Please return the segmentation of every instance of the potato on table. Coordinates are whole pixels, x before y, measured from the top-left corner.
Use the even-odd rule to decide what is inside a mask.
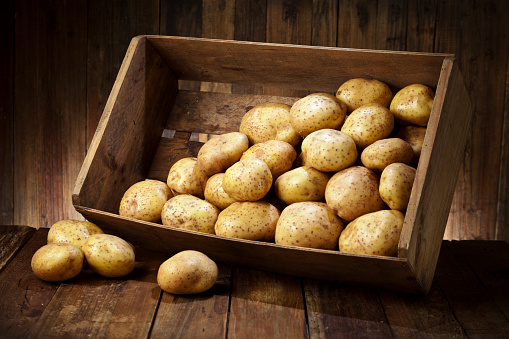
[[[219,214],[215,227],[215,234],[222,236],[250,240],[273,242],[275,236],[276,224],[279,218],[280,214],[279,210],[270,203],[261,201],[251,202],[237,202],[230,205]]]
[[[161,289],[172,294],[195,294],[204,292],[210,289],[216,282],[218,275],[218,268],[215,262],[206,255],[198,251],[190,250],[186,250],[176,254],[161,264],[157,276],[157,282]]]
[[[375,172],[362,166],[355,166],[343,170],[334,174],[327,184],[325,192],[325,199],[328,206],[338,214],[338,216],[347,221],[353,220],[361,215],[377,211],[383,209],[385,205],[379,194],[379,179]]]
[[[274,140],[267,141],[258,143],[252,146],[246,151],[245,151],[240,160],[253,157],[264,161],[268,165],[274,180],[282,174],[292,168],[293,163],[297,157],[297,153],[292,145],[284,141]]]
[[[327,183],[331,176],[328,173],[322,172],[310,166],[302,166],[289,171],[281,175],[274,183],[275,194],[284,202],[288,204],[299,202],[313,201],[317,202],[325,200],[325,190]]]
[[[223,189],[228,195],[239,201],[254,201],[262,199],[269,191],[273,182],[273,178],[269,167],[264,161],[257,158],[246,158],[236,163],[226,170],[223,180]]]
[[[135,253],[131,244],[119,237],[108,234],[95,234],[89,238],[83,248],[83,252],[90,268],[97,273],[105,277],[121,277],[127,275],[134,269],[135,261]]]
[[[120,203],[119,211],[119,215],[145,221],[158,222],[161,220],[161,211],[163,206],[169,198],[173,195],[170,189],[166,183],[161,181],[149,179],[133,184],[124,194]]]
[[[416,170],[412,167],[402,163],[394,163],[387,166],[383,171],[381,175],[379,189],[381,198],[391,209],[405,211],[407,208],[415,177]]]
[[[397,122],[403,125],[414,124],[412,125],[427,126],[431,112],[435,95],[434,91],[430,88],[422,84],[412,84],[398,91],[392,100],[390,106],[390,110]]]
[[[31,261],[31,266],[34,273],[42,280],[54,282],[68,280],[78,275],[82,271],[84,256],[82,250],[77,246],[67,243],[50,243],[39,248],[34,254]]]
[[[339,100],[333,95],[326,93],[312,93],[300,99],[292,105],[290,112],[290,122],[294,129],[298,132],[300,136],[304,138],[312,132],[322,129],[335,129],[341,126],[344,121],[346,114],[346,104]]]
[[[341,234],[339,240],[339,251],[358,254],[390,256],[396,256],[398,251],[398,244],[404,220],[404,216],[402,212],[394,210],[382,210],[361,216],[350,222]]]
[[[80,248],[84,245],[89,237],[93,234],[104,233],[98,226],[91,222],[68,219],[59,221],[52,225],[48,233],[47,240],[48,243],[67,243],[72,244]]]
[[[232,132],[212,137],[199,150],[197,158],[197,165],[206,175],[211,176],[217,173],[223,172],[233,164],[239,160],[244,152],[248,149],[249,145],[248,137],[244,134],[239,132]]]
[[[231,197],[224,191],[223,186],[223,181],[225,173],[217,173],[208,179],[205,187],[204,194],[205,200],[215,206],[219,209],[222,210],[238,200]]]
[[[276,244],[297,246],[302,247],[333,250],[338,248],[337,244],[340,234],[344,227],[343,221],[324,203],[318,202],[301,202],[288,205],[282,212],[277,223],[275,239]]]
[[[336,172],[353,165],[357,159],[358,153],[354,140],[348,135],[340,131],[332,129],[322,129],[311,133],[303,140],[301,157],[304,165],[310,166],[320,171],[327,172]]]
[[[190,194],[204,199],[204,189],[209,176],[204,173],[196,164],[197,162],[197,158],[189,158],[184,158],[177,161],[171,168],[168,174],[167,181],[168,186],[172,191],[173,195],[182,194]]]
[[[359,107],[371,103],[378,103],[386,107],[389,107],[392,97],[392,91],[388,85],[376,79],[354,78],[347,81],[340,86],[336,93],[336,97],[347,105],[347,114],[349,114]]]
[[[399,138],[388,138],[386,139],[378,140],[364,149],[361,154],[361,161],[364,166],[375,171],[380,172],[389,165],[393,163],[399,163],[410,164],[414,155],[412,147],[405,141]]]
[[[394,117],[386,106],[376,103],[370,103],[362,106],[353,111],[346,119],[341,129],[341,131],[349,135],[355,142],[357,146],[361,149],[366,147],[378,140],[388,137],[391,133],[394,127]]]
[[[270,140],[277,140],[284,141],[295,147],[302,139],[299,134],[295,131],[290,123],[290,106],[282,103],[271,103],[269,102],[256,106],[248,111],[243,117],[240,125],[239,132],[245,134],[248,138],[251,145]]]
[[[219,211],[215,206],[208,202],[192,195],[182,194],[174,197],[167,201],[163,207],[161,215],[162,223],[167,226],[196,231],[205,233],[214,234],[214,227]]]

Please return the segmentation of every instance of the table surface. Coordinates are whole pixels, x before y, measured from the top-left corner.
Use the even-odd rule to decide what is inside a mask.
[[[137,262],[134,272],[121,279],[104,278],[86,269],[74,279],[63,283],[48,283],[37,278],[30,268],[31,258],[35,251],[46,243],[47,229],[36,229],[25,226],[0,226],[0,338],[81,338],[174,338],[276,338],[429,337],[509,337],[509,244],[501,241],[444,241],[442,247],[432,288],[426,296],[407,294],[353,286],[331,281],[321,281],[220,264],[220,275],[215,285],[205,293],[189,296],[177,296],[161,291],[156,282],[158,266],[167,259],[165,255],[137,248]]]

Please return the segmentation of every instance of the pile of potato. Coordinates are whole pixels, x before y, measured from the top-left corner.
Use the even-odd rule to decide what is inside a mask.
[[[335,94],[313,93],[298,100],[291,106],[280,103],[267,103],[254,107],[244,115],[238,131],[212,137],[201,148],[196,158],[187,158],[177,161],[169,171],[167,182],[147,180],[135,184],[123,195],[119,211],[120,216],[161,223],[167,226],[236,238],[294,246],[342,251],[351,253],[390,256],[397,255],[397,247],[422,145],[434,98],[433,90],[422,84],[410,85],[393,94],[389,86],[379,81],[358,78],[350,80],[341,85]]]

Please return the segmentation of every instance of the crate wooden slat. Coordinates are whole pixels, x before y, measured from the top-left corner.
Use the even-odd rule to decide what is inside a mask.
[[[140,245],[170,253],[189,248],[200,250],[221,262],[258,268],[289,274],[413,292],[427,292],[431,285],[463,151],[472,110],[461,76],[453,55],[332,48],[178,37],[140,36],[132,40],[79,176],[73,195],[74,207],[86,218]],[[230,239],[171,228],[159,224],[136,221],[118,216],[118,208],[122,195],[129,186],[147,177],[164,180],[171,165],[180,158],[196,155],[201,144],[192,141],[172,139],[162,136],[164,130],[173,129],[188,137],[192,132],[217,134],[237,130],[243,114],[255,104],[276,100],[292,103],[296,99],[267,96],[189,91],[178,91],[177,81],[201,81],[249,85],[262,85],[274,88],[333,93],[342,82],[355,77],[375,78],[385,82],[396,90],[413,83],[421,83],[436,89],[436,97],[403,231],[397,258],[357,255]]]

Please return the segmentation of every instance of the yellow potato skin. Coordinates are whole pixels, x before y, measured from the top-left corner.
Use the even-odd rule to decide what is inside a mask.
[[[167,179],[167,184],[174,195],[181,194],[190,194],[204,199],[204,189],[209,176],[204,173],[196,164],[197,162],[197,158],[189,158],[184,158],[177,161],[170,169]]]
[[[197,156],[197,166],[208,176],[223,172],[233,164],[237,162],[245,151],[249,148],[249,139],[245,134],[238,132],[232,132],[213,137],[206,142],[200,149]]]
[[[400,138],[409,143],[413,150],[413,155],[412,164],[418,164],[423,145],[426,132],[426,127],[418,126],[408,125],[401,128],[396,135],[396,137]]]
[[[333,250],[337,249],[338,241],[340,234],[344,227],[343,221],[324,203],[318,202],[300,202],[289,205],[283,210],[277,223],[275,239],[276,244],[297,246],[301,247],[323,249]]]
[[[327,172],[336,172],[353,165],[357,159],[358,153],[354,140],[344,132],[332,129],[322,129],[311,133],[303,140],[301,148],[302,148],[301,159],[303,164],[310,166],[320,171]]]
[[[68,280],[78,275],[82,271],[84,257],[83,253],[79,247],[68,243],[50,243],[38,249],[34,254],[31,261],[31,267],[36,276],[45,281],[50,281],[52,282]]]
[[[360,254],[388,256],[396,256],[398,251],[398,244],[404,220],[404,216],[402,212],[394,210],[382,210],[361,216],[349,223],[340,236],[338,244],[341,252]]]
[[[239,132],[245,134],[248,138],[251,145],[270,140],[277,140],[284,141],[295,147],[302,139],[299,134],[295,131],[290,123],[290,110],[291,106],[281,103],[265,103],[254,107],[247,112],[243,117],[240,125]]]
[[[157,276],[157,282],[161,289],[172,294],[195,294],[204,292],[210,289],[216,282],[218,275],[218,268],[215,262],[203,253],[192,250],[187,250],[178,253],[163,262],[159,268]]]
[[[359,107],[371,103],[378,103],[386,107],[390,105],[392,97],[392,91],[388,85],[376,79],[354,78],[356,79],[351,79],[342,84],[338,89],[336,93],[336,97],[347,105],[347,114],[349,114]]]
[[[278,209],[270,203],[261,201],[251,202],[246,201],[233,203],[219,214],[215,227],[215,231],[216,235],[249,240],[272,242],[274,241],[276,226],[280,213]]]
[[[348,134],[355,142],[361,150],[378,140],[388,137],[391,133],[394,127],[394,117],[391,113],[388,108],[377,103],[371,103],[359,107],[352,112],[346,119],[341,129],[342,132]]]
[[[430,88],[422,84],[412,84],[398,91],[392,100],[390,106],[390,110],[397,122],[403,125],[411,124],[421,126],[427,126],[431,112],[435,95],[434,91]]]
[[[388,138],[386,139],[378,140],[364,149],[361,154],[361,161],[364,166],[375,171],[380,172],[384,170],[384,168],[393,163],[400,163],[409,164],[413,158],[413,150],[410,144],[399,138]]]
[[[86,260],[90,268],[95,272],[105,277],[121,277],[126,275],[133,271],[135,263],[135,253],[131,244],[119,237],[108,234],[95,234],[90,236],[83,248]]]
[[[226,170],[223,180],[223,189],[228,195],[239,201],[254,201],[262,199],[269,191],[273,182],[273,178],[269,167],[264,161],[257,158],[246,158],[236,163]]]
[[[225,173],[217,173],[209,178],[207,182],[205,187],[204,194],[205,200],[215,206],[219,209],[222,210],[226,208],[237,200],[229,196],[224,190],[222,186]]]
[[[219,213],[218,208],[206,201],[194,196],[186,194],[182,194],[174,197],[167,201],[163,207],[161,215],[163,224],[167,226],[196,231],[205,233],[214,234],[214,226]]]
[[[172,192],[166,183],[161,181],[148,179],[134,184],[125,192],[120,203],[119,212],[120,216],[132,218],[139,220],[154,222],[159,222],[161,219],[161,210],[166,201],[173,196]]]
[[[81,221],[68,219],[69,220],[62,220],[57,222],[50,227],[47,238],[47,243],[68,243],[76,246],[82,248],[91,234],[90,229],[93,232],[99,232],[104,233],[96,225],[88,222]],[[94,227],[88,224],[94,225]]]
[[[394,163],[387,166],[383,171],[381,175],[379,189],[381,198],[391,209],[405,211],[407,208],[416,172],[415,168],[402,163]]]
[[[308,166],[301,166],[285,173],[278,177],[274,184],[275,192],[279,199],[288,204],[299,202],[312,201],[319,202],[325,200],[325,190],[327,183],[331,176],[327,173],[319,171],[312,167]]]
[[[326,93],[312,93],[300,99],[293,104],[290,111],[290,123],[300,136],[304,138],[313,132],[322,129],[334,129],[339,128],[344,121],[346,114],[346,104],[339,100],[333,95]]]
[[[328,206],[338,214],[343,220],[350,221],[362,215],[383,209],[385,205],[379,194],[379,179],[375,172],[362,166],[354,166],[335,173],[327,184],[325,192],[325,199]]]
[[[242,156],[240,160],[253,157],[264,161],[268,165],[274,180],[282,174],[289,170],[292,166],[297,156],[297,153],[292,145],[286,142],[277,140],[270,140],[268,141],[258,143],[250,147]]]

